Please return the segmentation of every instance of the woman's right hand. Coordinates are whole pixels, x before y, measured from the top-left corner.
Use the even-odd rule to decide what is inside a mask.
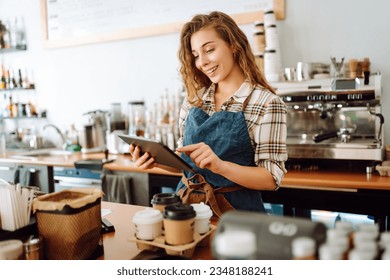
[[[132,160],[135,164],[137,168],[138,167],[145,170],[148,169],[154,168],[156,165],[154,157],[153,156],[152,158],[148,152],[144,153],[142,153],[140,146],[136,146],[132,144],[129,147],[129,152],[132,158]]]

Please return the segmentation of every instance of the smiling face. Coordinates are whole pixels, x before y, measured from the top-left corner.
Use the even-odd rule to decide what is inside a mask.
[[[219,83],[227,81],[235,77],[235,73],[240,73],[239,67],[234,60],[232,47],[222,40],[216,31],[212,28],[205,28],[207,29],[202,29],[194,33],[191,37],[191,48],[195,63],[195,66],[203,73],[214,83]]]

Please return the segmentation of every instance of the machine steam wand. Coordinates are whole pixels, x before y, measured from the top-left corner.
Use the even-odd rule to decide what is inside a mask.
[[[384,123],[384,118],[382,114],[374,112],[375,111],[371,111],[370,105],[371,104],[367,103],[367,109],[369,113],[370,114],[375,116],[379,118],[380,120],[380,124],[378,134],[377,141],[381,146],[382,144],[381,134],[382,132],[382,127]]]

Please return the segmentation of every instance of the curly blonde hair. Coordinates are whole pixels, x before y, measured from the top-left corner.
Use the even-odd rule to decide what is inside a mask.
[[[256,65],[255,58],[245,34],[238,26],[234,20],[228,15],[222,12],[215,11],[208,14],[200,14],[196,15],[188,22],[184,25],[181,31],[180,42],[180,46],[178,54],[181,65],[180,68],[180,73],[186,89],[188,102],[193,105],[200,105],[202,102],[201,97],[197,96],[198,91],[205,87],[209,87],[212,83],[208,77],[196,68],[194,58],[191,47],[191,36],[198,31],[207,28],[214,28],[218,35],[236,51],[234,58],[248,81],[254,85],[260,85],[274,93],[274,89],[269,85],[265,79],[263,74]]]

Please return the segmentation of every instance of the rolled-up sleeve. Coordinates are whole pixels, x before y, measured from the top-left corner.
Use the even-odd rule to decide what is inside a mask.
[[[279,187],[284,176],[287,171],[285,168],[285,162],[288,158],[286,145],[287,129],[287,110],[285,104],[278,96],[274,95],[265,105],[263,112],[264,112],[260,117],[259,125],[255,127],[254,131],[255,153],[255,161],[256,165],[266,168],[271,173],[275,180],[277,186]]]
[[[179,124],[179,137],[177,141],[177,147],[182,147],[183,145],[183,139],[185,122],[189,111],[189,105],[185,98],[185,100],[183,102],[179,115],[178,126]]]

